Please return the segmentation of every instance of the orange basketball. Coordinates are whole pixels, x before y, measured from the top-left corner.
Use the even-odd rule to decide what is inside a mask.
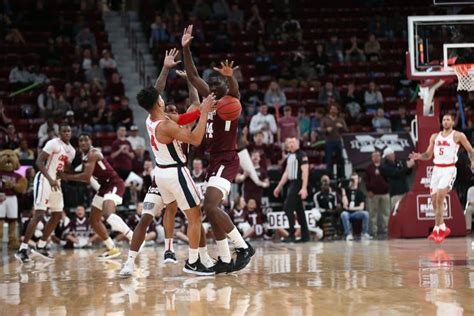
[[[226,95],[218,101],[217,106],[217,113],[221,119],[225,120],[226,121],[231,121],[235,120],[239,118],[241,113],[241,105],[240,100],[236,98],[228,95]]]

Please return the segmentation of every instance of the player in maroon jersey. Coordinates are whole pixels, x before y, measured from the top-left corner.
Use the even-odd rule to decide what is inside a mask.
[[[92,209],[90,217],[90,223],[92,227],[107,247],[107,251],[100,255],[98,259],[111,259],[119,256],[121,252],[115,245],[113,241],[108,234],[105,226],[101,220],[102,215],[111,226],[113,230],[121,233],[131,241],[133,232],[127,225],[120,216],[115,214],[116,206],[122,204],[122,197],[125,191],[125,185],[123,181],[104,157],[100,151],[92,146],[91,140],[89,134],[81,134],[79,138],[79,148],[83,155],[83,159],[84,167],[82,172],[74,174],[64,173],[58,173],[59,178],[63,180],[90,183],[91,177],[96,179],[100,187],[92,202]]]
[[[239,172],[240,163],[237,151],[237,139],[238,119],[231,121],[224,121],[214,112],[209,113],[206,131],[207,149],[210,154],[210,159],[206,177],[207,185],[203,207],[212,228],[218,246],[219,256],[214,269],[216,273],[236,271],[243,269],[250,261],[255,252],[253,248],[244,240],[226,212],[220,208],[221,201],[229,194],[231,183]],[[228,95],[236,98],[240,98],[238,82],[233,75],[233,62],[221,62],[221,68],[213,68],[217,72],[210,76],[207,83],[200,77],[194,64],[190,48],[193,37],[192,32],[193,26],[189,25],[184,31],[182,41],[185,69],[189,80],[201,95],[205,97],[212,93],[216,94],[216,100]],[[227,237],[233,241],[236,247],[237,256],[234,263],[231,257]]]

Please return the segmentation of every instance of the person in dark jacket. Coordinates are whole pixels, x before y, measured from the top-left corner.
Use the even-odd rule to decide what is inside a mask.
[[[414,165],[414,161],[412,160],[402,161],[404,160],[397,160],[394,150],[390,148],[386,148],[383,153],[384,162],[381,169],[382,174],[385,178],[387,182],[389,187],[390,201],[390,208],[393,209],[396,204],[400,201],[405,193],[409,191],[407,179],[408,175],[412,172]]]

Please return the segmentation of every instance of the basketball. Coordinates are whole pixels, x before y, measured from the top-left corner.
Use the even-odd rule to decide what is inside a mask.
[[[225,120],[226,121],[231,121],[235,120],[239,118],[241,113],[241,105],[240,100],[236,98],[228,95],[226,95],[218,101],[217,106],[217,113],[221,119]]]

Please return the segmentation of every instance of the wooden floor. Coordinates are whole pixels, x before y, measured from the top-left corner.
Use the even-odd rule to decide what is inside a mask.
[[[474,240],[470,238],[448,240],[438,247],[425,240],[405,240],[358,242],[334,242],[293,245],[269,242],[254,243],[256,254],[250,266],[239,274],[213,277],[191,277],[181,271],[187,251],[185,246],[176,247],[179,263],[175,265],[162,265],[162,248],[146,248],[139,258],[139,268],[135,279],[121,279],[117,277],[122,261],[98,262],[95,258],[99,250],[56,251],[56,262],[37,261],[27,265],[21,265],[4,251],[0,271],[0,315],[172,315],[340,315],[474,315]]]

